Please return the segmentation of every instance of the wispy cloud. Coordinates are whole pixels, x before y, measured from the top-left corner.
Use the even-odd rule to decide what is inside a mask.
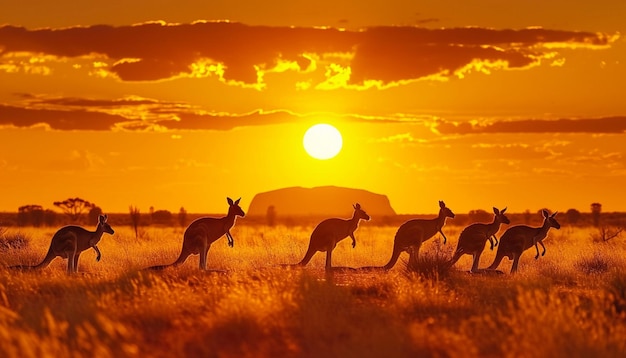
[[[434,128],[437,131],[443,134],[460,134],[483,133],[622,133],[626,132],[626,116],[616,116],[614,117],[571,119],[566,118],[554,120],[533,119],[513,120],[502,120],[484,124],[478,123],[474,124],[467,122],[458,123],[442,120],[438,121]]]
[[[564,31],[533,28],[514,30],[500,30],[484,28],[454,28],[432,29],[405,26],[393,27],[373,27],[358,31],[346,31],[330,28],[309,28],[254,26],[227,22],[198,22],[191,24],[170,24],[152,22],[128,26],[115,27],[106,25],[34,30],[12,26],[0,27],[0,70],[17,71],[23,66],[34,68],[30,61],[18,61],[15,56],[24,56],[83,60],[90,55],[97,59],[99,76],[104,71],[124,81],[150,81],[182,77],[215,76],[226,83],[253,86],[258,89],[263,89],[263,74],[273,71],[296,71],[307,73],[318,82],[309,84],[307,88],[331,89],[341,87],[361,88],[394,86],[409,81],[432,78],[462,77],[468,71],[488,72],[495,69],[518,69],[540,65],[545,58],[547,65],[563,60],[554,57],[559,48],[604,48],[617,39],[617,35],[587,32]]]
[[[171,102],[133,96],[117,99],[101,99],[70,97],[56,97],[20,93],[16,95],[21,99],[18,104],[0,104],[0,126],[12,126],[22,128],[40,126],[54,130],[96,130],[148,131],[209,130],[230,130],[234,128],[288,123],[309,122],[319,117],[320,113],[300,114],[285,110],[274,110],[270,111],[256,110],[245,113],[234,113],[207,111],[181,102]],[[396,118],[371,117],[355,115],[334,115],[326,113],[324,117],[343,122],[357,122],[380,123],[399,122]]]
[[[0,104],[0,126],[30,127],[39,126],[56,130],[111,130],[144,131],[209,130],[230,130],[234,128],[289,123],[311,123],[322,116],[328,120],[347,123],[397,124],[409,131],[372,138],[373,142],[384,143],[423,144],[444,139],[448,136],[497,133],[588,133],[596,135],[626,133],[626,116],[595,118],[565,119],[550,120],[546,119],[513,119],[465,120],[458,122],[435,116],[423,115],[395,114],[387,116],[366,116],[354,114],[339,115],[328,113],[298,113],[287,110],[255,110],[244,113],[235,113],[208,111],[184,102],[163,101],[136,96],[111,99],[54,96],[17,93],[18,103]],[[549,149],[569,144],[565,141],[551,143]],[[485,148],[496,144],[478,142],[474,148]],[[517,144],[498,145],[502,148],[517,147]],[[424,138],[425,133],[431,134]]]

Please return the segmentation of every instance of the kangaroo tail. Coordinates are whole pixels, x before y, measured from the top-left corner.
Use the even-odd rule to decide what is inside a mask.
[[[356,270],[358,271],[369,272],[381,271],[385,271],[385,268],[382,266],[365,266],[364,267],[360,267]]]
[[[166,268],[171,266],[171,264],[167,264],[169,265],[160,265],[152,266],[145,269],[147,270],[164,270]]]
[[[490,270],[494,270],[498,267],[505,255],[500,252],[498,252],[493,262],[487,269]]]
[[[311,244],[310,244],[305,255],[302,260],[298,263],[295,265],[299,266],[303,266],[307,265],[313,256],[316,252],[317,251],[313,249]]]
[[[176,261],[170,264],[152,266],[145,269],[149,270],[162,270],[172,266],[174,267],[184,263],[190,254],[188,253],[184,250],[182,250],[180,255],[179,256]]]
[[[461,258],[464,253],[464,252],[463,248],[459,247],[457,247],[457,249],[454,254],[453,256],[447,264],[450,268],[452,266]]]
[[[29,270],[41,269],[47,267],[50,263],[56,256],[53,251],[51,246],[46,255],[42,261],[38,264],[34,265],[16,265],[7,267],[10,269]]]
[[[385,270],[389,270],[394,267],[402,251],[395,243],[394,245],[393,252],[391,257],[388,263],[382,267]]]

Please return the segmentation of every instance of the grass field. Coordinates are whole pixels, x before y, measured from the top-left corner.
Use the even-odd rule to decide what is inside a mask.
[[[225,237],[214,243],[209,253],[208,266],[217,272],[199,272],[197,256],[192,256],[183,266],[156,272],[140,271],[144,267],[172,262],[180,252],[182,229],[144,228],[138,240],[129,227],[115,227],[115,236],[105,235],[99,245],[103,259],[96,263],[94,251],[85,251],[81,256],[78,275],[66,275],[66,262],[58,258],[46,269],[31,273],[5,269],[7,265],[37,263],[44,257],[55,229],[10,228],[4,232],[4,239],[22,237],[29,239],[27,248],[3,248],[0,252],[0,351],[3,357],[414,357],[623,357],[626,351],[626,242],[621,236],[604,243],[593,242],[591,237],[597,229],[564,227],[549,233],[546,256],[535,261],[533,249],[523,254],[517,275],[508,275],[511,262],[505,259],[501,267],[505,275],[470,275],[471,257],[466,255],[449,271],[436,265],[452,255],[461,227],[445,226],[448,244],[442,246],[436,237],[421,247],[422,274],[406,273],[406,253],[390,272],[337,272],[330,276],[323,273],[325,255],[319,252],[305,269],[284,269],[278,264],[299,262],[306,249],[312,227],[293,228],[238,225],[232,230],[236,246],[228,248]],[[357,247],[352,250],[349,239],[342,241],[333,254],[333,265],[353,267],[383,265],[390,257],[395,227],[361,226],[357,232]],[[489,265],[496,254],[487,247],[481,259],[481,268]]]

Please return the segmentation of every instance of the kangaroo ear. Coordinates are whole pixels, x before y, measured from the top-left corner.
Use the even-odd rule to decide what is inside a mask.
[[[551,216],[551,218],[553,218],[557,215],[558,211],[555,211]]]
[[[99,215],[99,223],[103,223],[106,222],[106,217],[103,215]]]
[[[498,215],[500,213],[498,209],[495,207],[493,207],[493,210],[494,214]]]
[[[543,209],[542,212],[542,214],[544,218],[548,218],[549,216],[549,214],[547,210]]]
[[[355,203],[357,204],[353,205],[354,209],[359,210],[361,207],[359,203]]]
[[[238,205],[241,199],[240,197],[239,199],[238,199],[233,203],[236,205]]]
[[[505,208],[501,210],[501,214],[504,214],[507,209],[507,207],[505,207]]]
[[[227,197],[227,200],[228,204],[232,206],[233,204],[233,200],[231,198]]]
[[[444,208],[445,207],[445,203],[444,202],[440,200],[439,203],[440,208]]]

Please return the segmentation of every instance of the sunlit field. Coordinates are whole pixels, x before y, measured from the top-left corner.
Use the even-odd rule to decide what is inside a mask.
[[[328,275],[323,272],[325,255],[318,252],[306,268],[283,268],[280,264],[299,262],[305,252],[312,227],[276,227],[236,225],[232,231],[235,241],[234,248],[228,247],[225,237],[214,243],[209,252],[209,272],[198,271],[198,256],[191,256],[184,265],[159,271],[142,271],[145,267],[173,262],[181,251],[182,228],[142,228],[138,239],[130,227],[116,227],[114,236],[104,235],[99,245],[103,259],[96,263],[93,250],[82,252],[77,275],[66,275],[66,261],[56,258],[48,268],[31,273],[6,269],[9,265],[38,263],[47,251],[54,228],[8,228],[2,235],[3,243],[26,237],[27,247],[0,247],[0,351],[4,357],[323,357],[623,357],[626,350],[626,239],[620,236],[603,243],[591,240],[597,229],[564,227],[549,232],[546,255],[535,261],[534,248],[523,254],[517,275],[509,275],[511,261],[505,259],[499,268],[504,274],[468,274],[472,256],[466,255],[449,271],[441,264],[453,254],[461,227],[446,226],[444,230],[449,240],[445,246],[438,236],[422,245],[420,274],[406,271],[406,253],[390,272],[359,272],[347,270]],[[333,255],[333,266],[355,267],[384,265],[390,257],[395,227],[361,226],[356,233],[357,246],[352,250],[349,239],[340,242]],[[496,253],[486,248],[479,267],[488,267]]]

